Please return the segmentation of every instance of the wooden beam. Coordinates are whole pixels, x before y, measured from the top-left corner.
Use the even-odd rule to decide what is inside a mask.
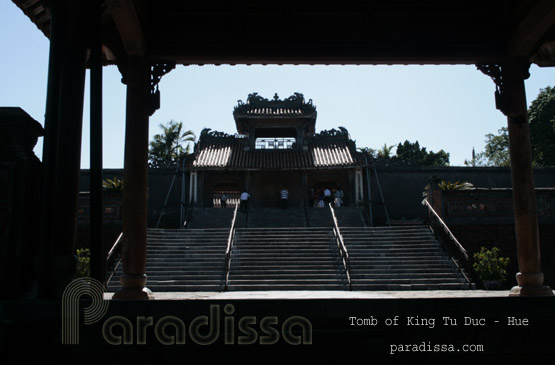
[[[108,6],[126,52],[128,55],[141,56],[145,56],[145,39],[142,30],[140,20],[132,0],[107,0]]]
[[[529,57],[538,43],[545,34],[555,26],[555,7],[552,0],[541,0],[536,3],[518,26],[511,38],[508,47],[508,54],[510,57],[517,56]]]

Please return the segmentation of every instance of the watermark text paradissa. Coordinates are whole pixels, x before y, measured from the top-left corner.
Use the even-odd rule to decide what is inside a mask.
[[[153,334],[156,341],[164,345],[184,345],[188,343],[195,343],[201,345],[208,345],[213,344],[220,340],[227,345],[249,345],[253,344],[270,345],[278,343],[281,339],[286,343],[293,345],[312,345],[312,323],[303,316],[291,316],[283,320],[276,316],[265,316],[261,318],[254,316],[235,317],[235,305],[227,304],[221,310],[220,304],[211,304],[208,315],[202,315],[194,318],[188,323],[177,317],[169,315],[160,318],[139,316],[132,320],[123,316],[112,316],[104,319],[101,335],[108,344],[115,345],[147,345],[147,333]],[[73,281],[65,290],[62,301],[62,344],[79,344],[79,299],[85,295],[91,297],[92,301],[90,306],[84,309],[84,324],[89,325],[100,321],[107,312],[109,301],[103,300],[103,285],[96,280],[87,278]]]

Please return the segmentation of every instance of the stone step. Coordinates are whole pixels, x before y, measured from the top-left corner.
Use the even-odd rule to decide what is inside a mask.
[[[358,278],[354,281],[358,284],[431,284],[452,283],[456,283],[461,284],[467,282],[463,279],[456,278],[450,277],[433,277],[429,278]]]
[[[293,285],[300,285],[300,284],[313,286],[317,285],[328,284],[340,284],[343,282],[335,278],[318,278],[314,279],[280,278],[273,279],[259,278],[254,278],[250,277],[245,279],[232,279],[231,276],[228,281],[228,285],[264,285],[268,286],[279,285],[284,285],[288,284]]]
[[[348,290],[343,262],[331,227],[303,227],[241,228],[235,229],[234,246],[232,251],[229,290]],[[341,229],[350,258],[351,276],[354,290],[425,290],[442,288],[467,289],[467,284],[427,227],[423,226],[404,226],[400,227],[345,227]],[[182,291],[225,290],[225,252],[229,229],[200,229],[168,230],[149,230],[147,250],[147,287],[159,291]],[[288,210],[291,216],[283,218],[283,210],[258,210],[257,214],[266,216],[256,218],[258,223],[275,224],[291,221],[294,210]],[[121,273],[121,264],[109,287],[119,288],[118,278]],[[337,213],[338,219],[346,217]]]
[[[444,270],[449,269],[453,271],[459,271],[456,267],[448,264],[448,262],[440,263],[417,264],[405,263],[389,264],[385,264],[379,263],[374,265],[370,264],[359,265],[350,262],[350,268],[351,272],[366,272],[375,271],[377,272],[382,271],[389,272],[387,271],[396,272],[405,272],[407,271],[414,272],[434,270]]]
[[[350,274],[352,279],[362,280],[373,279],[389,280],[406,279],[438,280],[451,279],[456,280],[454,281],[465,280],[459,278],[458,272],[452,272],[448,273],[444,272],[437,272],[403,273],[392,272],[388,273],[361,273],[351,272]]]
[[[468,284],[458,283],[443,283],[439,284],[435,283],[405,284],[391,284],[393,283],[381,284],[357,283],[353,282],[352,285],[352,291],[392,291],[415,290],[465,290],[469,289]]]
[[[357,274],[410,274],[443,273],[458,273],[458,270],[456,268],[448,266],[438,266],[440,267],[422,268],[385,268],[363,269],[350,267],[350,272],[352,275]]]
[[[233,272],[234,275],[238,273],[247,271],[251,273],[259,274],[267,274],[271,275],[276,274],[281,274],[285,273],[289,274],[293,273],[306,274],[336,274],[338,269],[334,266],[327,267],[319,267],[315,269],[304,267],[281,267],[279,266],[269,267],[251,266],[253,267],[240,268]]]

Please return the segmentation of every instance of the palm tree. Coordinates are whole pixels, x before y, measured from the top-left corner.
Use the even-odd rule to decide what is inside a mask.
[[[391,157],[392,149],[396,147],[394,145],[388,146],[386,145],[388,144],[384,144],[384,145],[378,152],[378,157],[380,158],[387,159]]]
[[[149,166],[154,168],[165,167],[173,167],[188,154],[190,153],[191,146],[191,142],[195,142],[196,136],[192,130],[183,131],[183,123],[171,120],[167,125],[159,124],[163,132],[155,135],[150,143],[149,156]]]

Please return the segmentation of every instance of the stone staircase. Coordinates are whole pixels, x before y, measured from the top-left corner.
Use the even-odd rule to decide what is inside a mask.
[[[342,228],[341,230],[350,259],[350,271],[352,283],[352,290],[415,290],[468,289],[468,285],[463,276],[459,273],[447,254],[443,252],[439,244],[427,226],[407,226],[391,227]]]
[[[348,290],[349,286],[339,251],[331,227],[283,227],[236,228],[227,289],[233,291],[250,290]],[[468,289],[468,285],[426,225],[412,226],[370,227],[340,227],[350,258],[350,272],[353,290],[441,290]],[[155,292],[174,291],[225,291],[225,254],[229,228],[177,229],[149,229],[147,239],[147,287]],[[108,286],[108,291],[115,291],[120,288],[119,279],[122,269],[121,263]],[[220,212],[227,209],[214,208]],[[295,219],[300,220],[298,216],[292,214]],[[245,217],[241,212],[238,218]]]
[[[333,208],[340,227],[366,227],[360,208],[356,207],[342,207],[338,208]],[[311,207],[307,208],[308,224],[309,227],[333,227],[333,219],[329,207],[321,208],[315,208]]]
[[[248,228],[263,228],[296,227],[306,227],[306,219],[303,208],[298,207],[290,207],[286,209],[276,208],[250,207],[248,218]]]
[[[307,208],[308,223],[307,221],[309,227],[333,227],[333,222],[331,213],[328,207],[323,208],[313,207]]]
[[[338,208],[335,208],[334,211],[340,227],[365,227],[367,226],[364,220],[362,215],[361,208],[355,207],[342,207]]]
[[[343,264],[331,228],[312,228],[292,228],[237,229],[231,257],[231,267],[229,275],[228,291],[251,290],[348,290],[348,284]]]
[[[149,229],[147,237],[147,264],[146,271],[148,278],[146,286],[154,292],[175,291],[223,291],[225,286],[225,254],[229,232],[229,229],[214,228],[210,229],[185,229],[179,230]],[[108,291],[113,292],[120,288],[119,278],[122,273],[122,264],[121,262],[108,286]]]
[[[187,225],[188,229],[224,228],[230,229],[234,211],[234,207],[230,207],[226,208],[194,208],[192,211],[191,216]],[[236,222],[236,227],[245,227],[246,221],[245,222],[246,216],[238,211]]]

